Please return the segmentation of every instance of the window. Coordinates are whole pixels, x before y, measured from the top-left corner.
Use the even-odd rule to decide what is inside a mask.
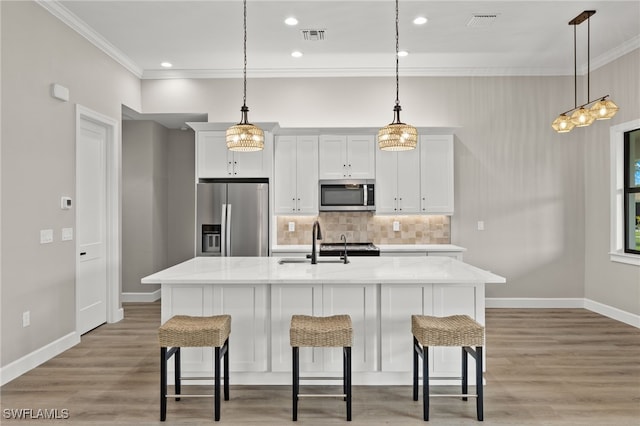
[[[640,254],[640,129],[635,129],[630,131],[624,132],[624,169],[624,229],[625,243],[624,248],[626,253]]]
[[[640,265],[640,243],[638,218],[640,210],[640,119],[631,121],[610,127],[611,188],[610,257],[612,261],[636,265]]]

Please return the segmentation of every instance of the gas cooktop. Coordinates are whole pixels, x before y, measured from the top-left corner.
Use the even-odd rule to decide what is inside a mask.
[[[348,242],[346,244],[347,256],[379,256],[380,254],[379,248],[371,242]],[[319,252],[320,256],[340,256],[344,254],[345,247],[345,243],[341,242],[337,242],[335,243],[321,243]]]

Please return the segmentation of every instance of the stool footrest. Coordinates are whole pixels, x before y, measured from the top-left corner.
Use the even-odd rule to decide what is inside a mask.
[[[297,394],[298,398],[324,398],[328,397],[335,398],[344,398],[348,395],[344,394]]]
[[[338,377],[324,377],[326,376],[318,377],[310,377],[306,376],[308,377],[299,377],[299,380],[343,380],[343,378],[342,376]]]
[[[431,394],[428,396],[433,397],[473,397],[477,398],[479,396],[476,394]]]
[[[211,398],[215,396],[214,394],[166,394],[165,397],[170,398],[193,398],[204,397]]]

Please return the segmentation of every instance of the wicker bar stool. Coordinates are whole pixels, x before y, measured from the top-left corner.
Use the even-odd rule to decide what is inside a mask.
[[[462,393],[458,395],[433,395],[437,396],[444,396],[461,397],[466,401],[468,397],[475,397],[477,405],[477,419],[483,422],[483,361],[484,327],[466,315],[458,315],[443,317],[412,315],[413,353],[413,400],[418,401],[418,357],[422,357],[423,363],[423,417],[425,421],[429,420],[429,383],[428,346],[462,346]],[[476,360],[476,394],[468,394],[468,360],[467,355],[471,355]]]
[[[351,387],[351,351],[353,330],[350,315],[338,315],[326,317],[317,317],[302,315],[293,315],[291,320],[290,333],[290,343],[292,347],[293,373],[293,421],[297,421],[298,401],[300,397],[342,397],[346,401],[347,421],[351,421],[351,406],[352,402]],[[343,347],[343,394],[326,395],[304,394],[299,393],[300,380],[315,380],[340,379],[325,377],[320,378],[308,377],[300,377],[299,366],[299,347]]]
[[[221,367],[220,362],[224,357],[224,399],[229,401],[229,371],[228,346],[231,322],[231,317],[227,315],[200,317],[178,315],[171,318],[160,327],[158,332],[160,348],[161,375],[160,386],[160,413],[161,421],[166,421],[167,397],[174,397],[177,402],[182,397],[214,397],[214,417],[216,421],[220,421],[220,391]],[[182,378],[180,371],[180,347],[213,347],[215,352],[214,359],[214,395],[197,395],[181,394],[181,381],[186,380],[196,380],[213,379],[209,377],[198,377]],[[167,364],[170,358],[175,355],[175,395],[167,395]]]

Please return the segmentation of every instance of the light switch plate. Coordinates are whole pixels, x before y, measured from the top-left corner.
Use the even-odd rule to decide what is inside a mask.
[[[68,241],[73,240],[73,228],[62,228],[61,235],[61,240],[64,241]]]
[[[52,243],[53,241],[53,230],[51,229],[45,229],[40,231],[40,242],[41,244]]]
[[[398,221],[394,221],[393,224],[393,231],[400,231],[400,222]]]
[[[479,231],[483,231],[485,228],[484,221],[478,221],[477,224],[477,228]]]

